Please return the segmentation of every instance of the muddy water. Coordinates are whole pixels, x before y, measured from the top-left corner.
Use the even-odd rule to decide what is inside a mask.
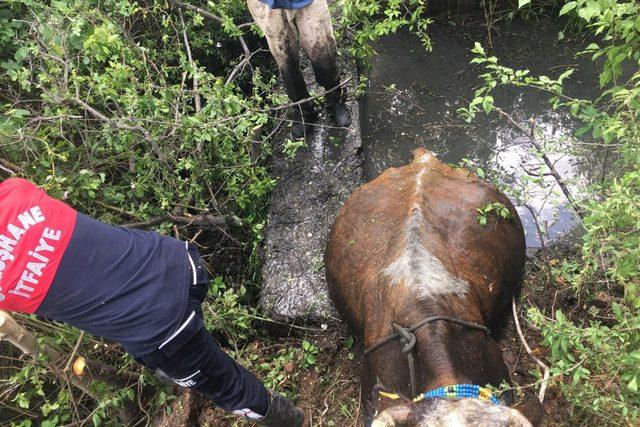
[[[532,150],[527,138],[517,132],[498,116],[479,114],[471,125],[461,119],[455,110],[467,105],[480,81],[477,76],[483,71],[479,66],[471,66],[473,42],[478,41],[487,47],[487,33],[480,22],[467,21],[465,25],[455,25],[446,21],[438,21],[430,27],[434,50],[428,53],[415,36],[402,32],[382,39],[376,46],[378,54],[372,61],[367,92],[362,101],[363,146],[365,163],[365,179],[370,180],[389,167],[402,165],[410,160],[412,150],[420,146],[430,149],[443,161],[455,164],[467,159],[495,176],[516,195],[511,195],[525,227],[528,247],[540,247],[542,239],[546,242],[557,238],[574,226],[577,220],[552,177],[539,174],[541,161]],[[577,61],[574,56],[584,45],[584,41],[572,39],[556,40],[563,24],[553,21],[513,21],[492,31],[492,52],[505,66],[530,69],[533,75],[543,74],[555,78],[568,67],[577,68],[566,89],[568,95],[589,98],[594,96],[597,85],[597,69],[586,59]],[[538,92],[506,87],[494,93],[495,103],[529,129],[534,120],[535,131],[552,146],[550,157],[559,173],[568,181],[572,193],[587,182],[598,178],[606,161],[602,152],[594,153],[571,140],[572,131],[577,125],[568,116],[551,110],[545,96]],[[531,175],[540,182],[531,182]]]

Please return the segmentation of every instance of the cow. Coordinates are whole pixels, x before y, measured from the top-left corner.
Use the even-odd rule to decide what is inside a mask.
[[[510,382],[509,372],[495,339],[513,296],[519,292],[525,259],[525,241],[523,227],[509,199],[492,185],[464,169],[452,167],[441,162],[428,150],[420,148],[413,152],[413,162],[399,168],[391,168],[355,191],[340,210],[331,229],[325,253],[326,274],[332,299],[342,318],[366,348],[361,377],[361,405],[366,425],[383,426],[482,425],[527,426],[540,423],[541,405],[528,403],[520,407],[534,409],[519,411],[509,406],[513,395],[504,392],[500,402],[486,385],[498,387]],[[500,215],[489,212],[485,225],[480,225],[478,208],[487,213],[486,206],[503,207]]]

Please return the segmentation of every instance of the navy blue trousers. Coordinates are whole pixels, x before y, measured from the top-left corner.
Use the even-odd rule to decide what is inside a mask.
[[[256,377],[225,353],[203,325],[202,304],[207,294],[209,283],[208,277],[196,248],[189,246],[190,262],[193,268],[186,313],[179,329],[150,354],[134,357],[151,370],[158,371],[172,379],[178,385],[197,391],[225,410],[254,419],[262,417],[267,413],[269,398],[266,388]]]

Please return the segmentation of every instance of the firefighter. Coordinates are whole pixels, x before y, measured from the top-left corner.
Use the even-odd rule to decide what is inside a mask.
[[[304,413],[284,397],[266,389],[258,379],[224,352],[204,327],[201,305],[207,295],[209,280],[198,251],[193,245],[152,232],[133,230],[105,224],[80,213],[64,203],[49,197],[45,192],[26,179],[12,178],[0,183],[0,309],[10,311],[36,314],[75,326],[95,335],[120,343],[134,358],[159,375],[169,377],[177,384],[201,393],[221,408],[266,426],[302,426]]]

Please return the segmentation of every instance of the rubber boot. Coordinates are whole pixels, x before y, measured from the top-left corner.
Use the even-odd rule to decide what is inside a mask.
[[[293,404],[289,399],[273,391],[269,390],[270,399],[267,414],[262,418],[258,420],[254,420],[259,426],[274,427],[302,427],[305,419],[304,412]]]
[[[306,137],[312,130],[312,125],[317,121],[317,113],[310,101],[297,106],[293,106],[294,111],[293,116],[293,121],[291,129],[291,137],[294,139],[298,139]]]
[[[339,127],[349,127],[351,123],[351,113],[349,108],[344,101],[346,97],[343,88],[339,88],[334,91],[329,93],[325,96],[326,104],[331,119],[334,124]]]

